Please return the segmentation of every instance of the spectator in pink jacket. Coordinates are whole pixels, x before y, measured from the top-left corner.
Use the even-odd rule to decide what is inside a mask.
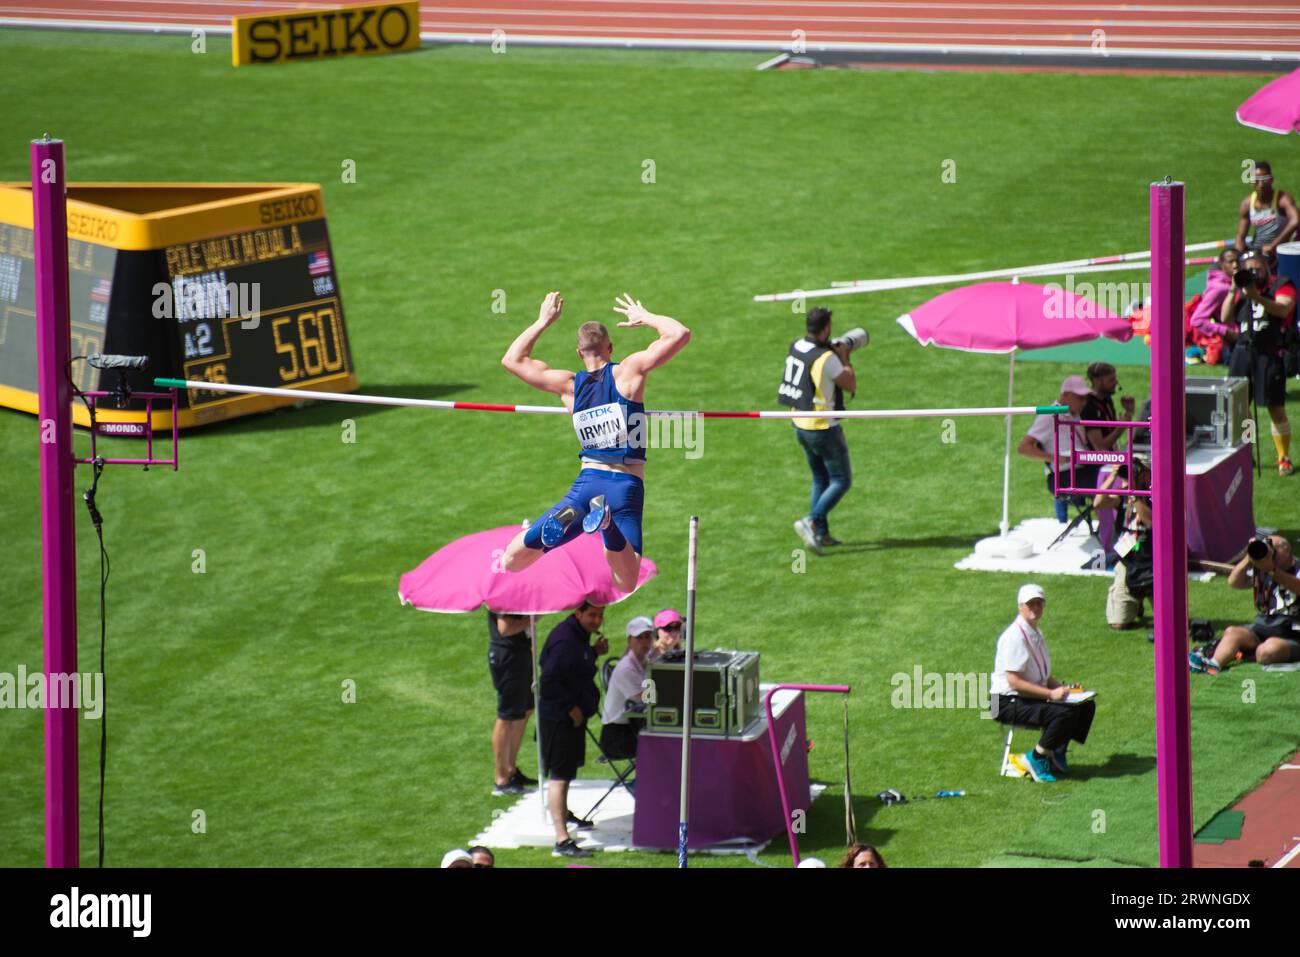
[[[1238,265],[1239,254],[1236,249],[1229,248],[1221,251],[1218,258],[1217,267],[1208,274],[1206,289],[1200,298],[1190,318],[1190,344],[1201,347],[1205,352],[1204,363],[1212,365],[1223,362],[1224,334],[1229,327],[1217,321],[1223,300],[1233,288],[1233,277]]]

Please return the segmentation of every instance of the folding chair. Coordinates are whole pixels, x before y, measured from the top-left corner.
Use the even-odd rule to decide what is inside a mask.
[[[634,782],[629,782],[628,778],[635,773],[636,767],[635,757],[624,759],[615,759],[610,757],[603,748],[598,737],[588,724],[586,731],[600,753],[597,763],[607,764],[616,776],[610,787],[583,817],[590,821],[595,812],[614,790],[622,785],[635,799]],[[606,659],[599,673],[602,690],[608,695],[610,677],[617,663],[617,659],[611,657]],[[617,763],[620,760],[626,760],[626,765],[621,771]],[[639,712],[629,708],[627,714],[639,716]]]
[[[1019,778],[1027,776],[1010,762],[1012,739],[1015,731],[1036,731],[1041,733],[1041,728],[1023,725],[1008,725],[1000,769],[1000,776]]]

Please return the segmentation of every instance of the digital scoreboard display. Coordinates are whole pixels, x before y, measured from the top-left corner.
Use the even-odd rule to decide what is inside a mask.
[[[335,265],[318,186],[149,185],[69,185],[69,241],[72,356],[106,353],[150,356],[149,370],[127,374],[131,389],[150,392],[155,376],[325,391],[349,391],[356,386]],[[29,190],[0,188],[0,404],[36,412],[35,285]],[[292,399],[191,390],[182,394],[178,423],[182,428],[290,404]],[[81,389],[113,389],[117,373],[99,373],[83,362],[73,362],[74,383]],[[143,419],[143,401],[118,411],[105,401],[98,416],[101,422],[137,422]],[[154,412],[156,428],[169,426],[170,411]],[[88,426],[85,409],[74,405],[75,422]],[[20,216],[25,199],[27,222]]]

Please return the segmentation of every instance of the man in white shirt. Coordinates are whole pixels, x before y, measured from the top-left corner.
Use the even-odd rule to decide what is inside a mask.
[[[650,619],[642,616],[632,619],[627,625],[628,651],[619,661],[610,677],[602,713],[601,749],[607,757],[615,759],[635,757],[638,726],[629,719],[629,707],[638,705],[642,700],[646,658],[655,640],[656,630]]]
[[[1078,426],[1061,425],[1057,427],[1058,439],[1053,438],[1053,416],[1049,414],[1037,415],[1017,448],[1018,453],[1028,458],[1043,462],[1049,494],[1054,496],[1056,520],[1063,522],[1068,521],[1068,499],[1055,494],[1060,485],[1069,486],[1070,431],[1075,430],[1074,445],[1081,450],[1087,448],[1084,435]],[[1069,406],[1069,418],[1079,419],[1086,399],[1090,392],[1090,386],[1082,376],[1070,375],[1062,382],[1057,404]],[[1075,469],[1076,487],[1095,487],[1097,468],[1093,466],[1083,466]],[[1052,460],[1057,451],[1059,441],[1059,460]]]
[[[1012,757],[1013,762],[1038,782],[1053,782],[1068,773],[1066,750],[1071,739],[1084,744],[1095,714],[1095,701],[1089,700],[1076,704],[1066,704],[1071,689],[1052,676],[1050,655],[1038,625],[1046,608],[1043,588],[1035,584],[1025,584],[1018,592],[1019,615],[998,639],[994,670],[990,685],[992,712],[998,722],[1043,729],[1043,734],[1033,750]]]

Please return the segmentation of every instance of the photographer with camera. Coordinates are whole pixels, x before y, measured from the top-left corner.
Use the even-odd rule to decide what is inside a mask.
[[[779,403],[813,414],[792,419],[796,437],[804,451],[813,476],[809,514],[794,523],[794,529],[809,549],[820,555],[823,547],[841,544],[829,534],[828,515],[852,485],[852,474],[847,445],[840,420],[817,416],[818,412],[844,410],[843,391],[856,392],[856,374],[851,362],[851,353],[867,344],[869,337],[865,329],[857,328],[836,339],[831,339],[832,311],[816,307],[807,313],[806,335],[790,345],[777,398]]]
[[[1113,546],[1119,560],[1115,567],[1113,580],[1107,596],[1106,613],[1107,622],[1113,630],[1127,630],[1133,627],[1144,613],[1144,599],[1152,597],[1154,588],[1154,570],[1152,558],[1152,512],[1149,498],[1134,496],[1123,496],[1103,492],[1095,495],[1094,509],[1117,508],[1123,521],[1117,521],[1116,531],[1121,534]],[[1145,458],[1134,454],[1134,489],[1150,490],[1151,470]],[[1119,466],[1102,484],[1101,489],[1128,488],[1125,466]]]
[[[1221,323],[1229,327],[1224,338],[1233,346],[1228,366],[1230,375],[1247,377],[1252,381],[1253,401],[1268,408],[1279,474],[1285,476],[1295,472],[1289,457],[1290,427],[1285,407],[1286,396],[1285,341],[1287,328],[1294,322],[1296,290],[1286,278],[1273,276],[1267,258],[1255,252],[1248,252],[1240,259],[1240,266],[1234,275],[1234,294],[1225,297],[1220,314]]]
[[[1257,538],[1248,543],[1246,553],[1229,574],[1228,585],[1238,589],[1253,588],[1257,616],[1251,625],[1228,627],[1215,647],[1212,658],[1194,650],[1188,653],[1191,671],[1215,675],[1246,654],[1252,652],[1257,663],[1270,664],[1300,660],[1300,580],[1297,576],[1298,567],[1289,541],[1280,535],[1272,535],[1267,538]]]

